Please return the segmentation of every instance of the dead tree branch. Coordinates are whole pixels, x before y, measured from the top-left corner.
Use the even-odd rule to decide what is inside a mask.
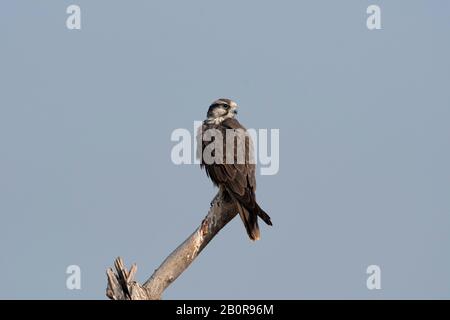
[[[225,198],[219,189],[219,192],[211,203],[211,207],[207,215],[197,230],[176,249],[171,253],[161,265],[145,283],[141,285],[134,280],[135,275],[138,267],[134,264],[128,272],[123,261],[120,257],[116,259],[115,264],[116,273],[111,268],[107,270],[108,284],[106,293],[109,298],[113,300],[157,300],[161,299],[164,290],[180,276],[184,270],[188,268],[194,260],[220,230],[238,214],[235,205]]]

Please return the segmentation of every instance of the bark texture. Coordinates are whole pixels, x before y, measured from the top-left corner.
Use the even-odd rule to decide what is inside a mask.
[[[237,215],[237,207],[224,196],[220,189],[212,202],[211,207],[207,215],[195,232],[189,237],[177,248],[171,253],[161,265],[145,283],[141,285],[135,281],[135,276],[137,271],[137,267],[134,263],[129,271],[126,268],[123,261],[120,257],[115,260],[115,272],[111,268],[107,270],[108,284],[106,293],[109,298],[113,300],[160,300],[165,289],[177,279],[191,264],[201,252],[220,230]]]

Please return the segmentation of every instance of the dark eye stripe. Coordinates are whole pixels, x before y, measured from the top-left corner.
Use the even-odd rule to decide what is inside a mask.
[[[219,103],[221,104],[217,103],[210,106],[211,109],[217,108],[221,106],[226,107],[224,108],[229,108],[229,106],[225,104]]]

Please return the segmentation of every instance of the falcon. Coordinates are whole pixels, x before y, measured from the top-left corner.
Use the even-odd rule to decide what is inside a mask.
[[[272,227],[271,217],[257,204],[255,193],[256,189],[255,164],[253,157],[253,148],[251,139],[247,132],[246,128],[242,126],[236,118],[238,105],[230,99],[218,99],[211,104],[207,113],[207,117],[200,128],[198,136],[198,154],[201,168],[205,170],[207,175],[212,181],[214,185],[220,188],[226,197],[235,203],[250,240],[255,241],[260,239],[260,232],[258,224],[258,217]],[[211,142],[216,148],[211,153],[215,160],[206,159],[206,155],[211,149]],[[227,138],[233,137],[231,143]],[[218,134],[207,134],[213,132]]]

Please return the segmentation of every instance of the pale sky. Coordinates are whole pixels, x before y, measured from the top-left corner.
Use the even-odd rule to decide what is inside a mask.
[[[178,128],[191,129],[194,121],[204,119],[209,104],[217,98],[230,97],[240,105],[239,119],[247,128],[280,129],[280,171],[275,176],[258,176],[257,201],[272,216],[273,228],[261,225],[262,241],[250,243],[240,220],[235,219],[220,233],[186,272],[166,291],[164,299],[181,299],[450,298],[450,123],[449,1],[312,1],[105,1],[6,1],[0,3],[0,265],[0,298],[105,299],[106,270],[118,255],[139,266],[138,280],[143,283],[173,249],[192,233],[206,214],[215,189],[197,165],[176,166],[171,162],[172,132]],[[81,30],[66,29],[66,8],[75,2],[81,9]],[[66,289],[66,267],[77,264],[81,269],[81,290]],[[368,291],[366,268],[371,265],[380,265],[382,290]],[[372,4],[380,5],[382,30],[367,30],[367,7]]]

